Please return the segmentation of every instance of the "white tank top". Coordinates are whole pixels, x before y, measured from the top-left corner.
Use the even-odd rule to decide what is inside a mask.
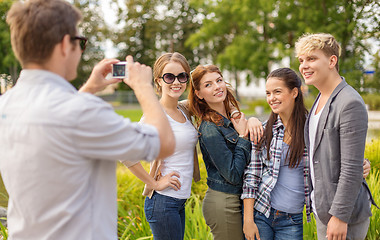
[[[195,128],[183,112],[181,111],[186,119],[186,123],[181,123],[174,120],[168,115],[166,114],[174,134],[176,142],[176,145],[174,154],[164,159],[161,168],[161,172],[163,176],[173,171],[179,172],[180,177],[179,179],[181,183],[181,189],[177,191],[171,188],[168,188],[162,191],[156,191],[160,194],[180,199],[186,199],[190,197],[192,180],[193,176],[194,158],[194,149],[197,142],[197,132]]]

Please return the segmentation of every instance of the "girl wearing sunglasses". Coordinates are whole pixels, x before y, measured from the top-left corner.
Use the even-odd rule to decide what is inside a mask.
[[[185,201],[190,197],[192,180],[199,181],[200,177],[198,161],[195,147],[197,140],[197,130],[192,124],[188,110],[177,101],[186,89],[190,74],[190,67],[185,57],[179,53],[165,53],[157,59],[153,68],[154,82],[157,93],[161,96],[160,103],[165,111],[174,134],[176,141],[175,151],[173,155],[165,159],[156,159],[151,165],[150,173],[148,174],[140,164],[128,166],[132,173],[146,183],[143,194],[146,198],[144,207],[146,219],[150,226],[155,240],[181,240],[184,238],[185,226]]]

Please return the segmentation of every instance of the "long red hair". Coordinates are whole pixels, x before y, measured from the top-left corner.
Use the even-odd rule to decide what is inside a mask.
[[[196,124],[199,126],[202,121],[207,121],[212,122],[219,126],[223,124],[222,116],[215,111],[216,110],[211,109],[205,100],[200,98],[195,94],[195,90],[199,91],[201,81],[204,75],[215,72],[219,74],[223,78],[221,71],[217,66],[213,65],[209,65],[203,66],[204,65],[199,65],[192,71],[190,80],[191,82],[188,97],[189,104],[189,108],[191,112],[195,117]],[[227,82],[227,95],[224,101],[224,105],[226,110],[227,116],[229,117],[231,113],[231,106],[240,111],[237,100],[234,97],[232,88]]]

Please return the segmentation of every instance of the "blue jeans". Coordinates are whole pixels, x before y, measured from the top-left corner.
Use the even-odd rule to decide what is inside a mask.
[[[269,218],[266,218],[265,215],[255,210],[254,215],[254,219],[255,223],[258,227],[261,240],[290,240],[288,239],[297,240],[303,240],[303,213],[296,214],[292,214],[284,212],[279,211],[272,208],[270,214]]]
[[[185,226],[185,203],[187,199],[179,199],[167,196],[154,192],[152,198],[147,197],[145,200],[144,210],[146,219],[149,224],[153,234],[154,240],[183,240],[184,236]]]

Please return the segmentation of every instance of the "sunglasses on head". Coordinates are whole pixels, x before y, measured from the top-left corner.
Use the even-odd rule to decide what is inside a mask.
[[[189,75],[185,72],[181,72],[183,73],[179,73],[177,76],[171,73],[166,73],[161,77],[165,83],[170,84],[174,82],[176,78],[177,78],[180,83],[186,83],[189,79]]]
[[[76,37],[71,37],[71,40],[79,40],[80,42],[80,46],[82,53],[86,48],[86,47],[88,39],[86,37],[80,36],[74,36]]]

